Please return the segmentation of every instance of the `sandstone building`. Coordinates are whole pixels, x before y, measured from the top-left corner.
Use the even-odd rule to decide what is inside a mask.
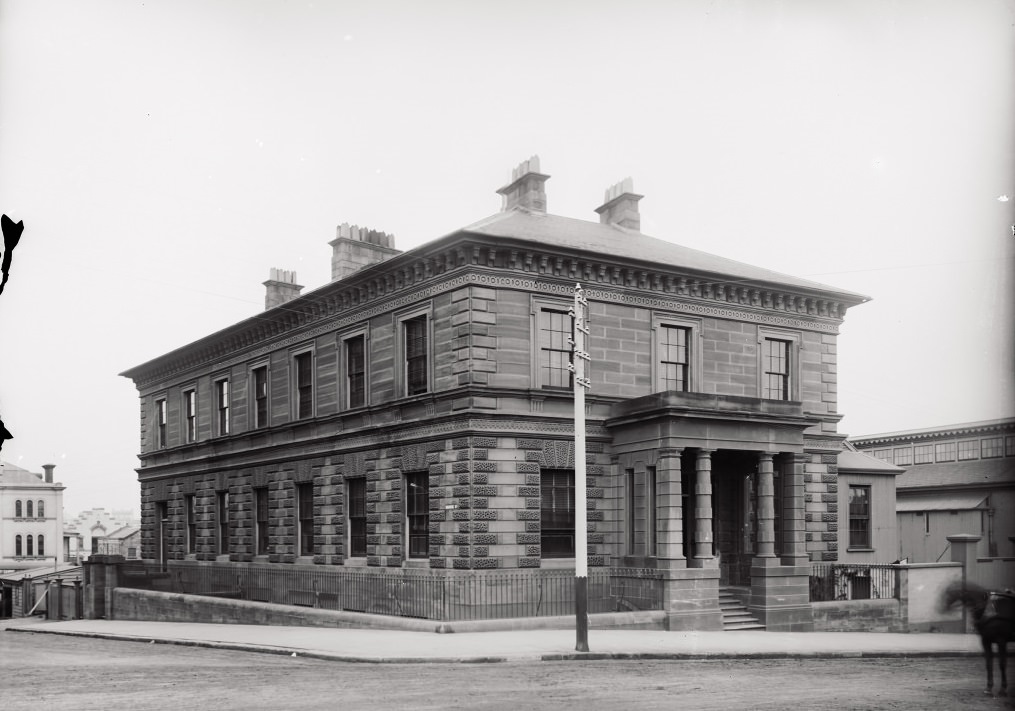
[[[490,569],[574,568],[574,451],[568,315],[575,283],[581,283],[591,304],[591,388],[587,396],[589,566],[652,568],[661,573],[669,628],[718,628],[720,587],[737,586],[753,612],[771,629],[807,629],[812,624],[807,589],[810,563],[841,558],[839,540],[850,524],[842,507],[836,465],[844,437],[837,433],[836,336],[847,309],[866,297],[655,239],[640,232],[639,199],[628,180],[608,189],[596,223],[548,214],[544,175],[535,157],[514,170],[499,213],[401,254],[388,233],[343,225],[333,243],[332,282],[303,295],[293,273],[274,269],[268,281],[265,312],[124,372],[140,390],[142,546],[145,559],[217,561],[216,565],[341,566],[362,570],[423,569],[435,576]],[[870,488],[857,473],[852,485],[871,508]]]

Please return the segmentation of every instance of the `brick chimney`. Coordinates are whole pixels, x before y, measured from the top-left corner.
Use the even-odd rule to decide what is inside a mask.
[[[640,216],[638,208],[638,201],[644,196],[633,193],[633,180],[629,177],[605,190],[604,204],[595,210],[600,216],[600,223],[622,227],[640,232]]]
[[[296,284],[296,272],[271,267],[269,279],[262,284],[266,287],[265,302],[265,310],[269,310],[294,299],[298,297],[303,286]]]
[[[333,247],[332,264],[332,281],[340,280],[366,266],[380,262],[400,253],[394,246],[394,235],[356,225],[344,223],[337,228],[337,238],[328,243]]]
[[[539,157],[534,155],[529,159],[524,161],[512,171],[512,183],[496,191],[504,197],[501,210],[505,212],[515,209],[523,209],[533,212],[546,213],[546,197],[544,183],[551,176],[540,173]]]
[[[41,466],[44,470],[44,481],[47,483],[53,483],[53,471],[56,465],[52,464],[45,464]]]

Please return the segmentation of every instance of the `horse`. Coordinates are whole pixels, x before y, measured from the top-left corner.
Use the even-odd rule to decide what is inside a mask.
[[[996,645],[999,664],[1001,682],[999,696],[1007,696],[1007,684],[1006,671],[1008,642],[1015,640],[1015,597],[1009,589],[1002,593],[990,591],[975,584],[955,581],[946,588],[943,599],[943,606],[947,609],[959,604],[971,611],[975,631],[979,634],[985,655],[987,676],[987,683],[985,694],[993,695],[993,671],[994,645]]]

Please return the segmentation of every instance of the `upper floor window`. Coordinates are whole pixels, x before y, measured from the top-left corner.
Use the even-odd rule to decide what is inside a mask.
[[[789,341],[773,338],[764,338],[762,345],[762,357],[763,371],[762,392],[761,397],[764,399],[791,400],[790,381],[790,364],[791,354]]]
[[[908,466],[912,464],[913,452],[911,447],[894,448],[894,464],[900,466]]]
[[[958,442],[958,460],[968,460],[977,459],[979,455],[979,440],[967,440]]]
[[[23,554],[22,537],[20,534],[15,536],[15,556],[20,558]]]
[[[310,556],[314,554],[314,524],[313,501],[313,483],[303,483],[296,485],[298,534],[299,542],[299,555],[304,556]]]
[[[15,517],[20,519],[23,515],[22,500],[15,500]]]
[[[346,338],[343,342],[345,375],[345,405],[349,408],[363,407],[366,403],[366,379],[365,334],[359,334]]]
[[[253,428],[259,428],[266,427],[268,423],[269,400],[268,381],[268,369],[267,365],[262,365],[252,369],[251,374],[253,409]]]
[[[933,446],[928,444],[929,445],[918,445],[914,446],[914,464],[920,464],[931,463],[933,460]]]
[[[572,388],[572,374],[569,368],[571,356],[572,318],[566,309],[540,308],[538,312],[538,353],[539,381],[542,388],[568,389]]]
[[[424,314],[402,321],[403,336],[405,395],[414,395],[424,393],[429,390],[429,364],[428,329],[427,316]]]
[[[870,501],[870,486],[850,486],[848,494],[849,498],[848,506],[849,524],[849,548],[871,548]]]
[[[1010,435],[1005,437],[1005,456],[1015,456],[1015,435]]]
[[[659,389],[663,391],[690,391],[690,345],[691,329],[687,327],[668,325],[664,324],[659,330]]]
[[[541,514],[541,554],[543,558],[570,557],[575,556],[575,482],[573,470],[555,470],[547,469],[540,472]]]
[[[37,555],[41,557],[45,556],[45,542],[44,535],[41,534],[37,536]]]
[[[293,359],[294,371],[295,403],[295,419],[305,419],[313,416],[313,391],[314,387],[313,368],[313,355],[310,351],[296,354]]]
[[[33,509],[33,502],[29,499],[26,503],[26,518],[34,518]]]
[[[423,472],[407,473],[405,477],[406,523],[406,546],[409,558],[429,558],[429,472]]]
[[[45,506],[43,500],[39,500],[37,503],[37,518],[45,518]]]
[[[33,535],[26,535],[26,556],[30,557],[34,556]]]
[[[196,390],[191,389],[183,392],[185,417],[185,432],[186,442],[191,443],[196,441],[197,435],[196,404]]]
[[[230,431],[230,384],[228,379],[220,379],[215,382],[216,413],[217,433],[220,436],[228,435]]]
[[[1003,437],[990,437],[981,440],[981,458],[995,458],[1003,456]]]
[[[167,402],[165,398],[160,398],[155,402],[156,410],[155,414],[156,422],[156,426],[155,430],[156,436],[155,446],[160,449],[167,447]]]
[[[954,461],[956,457],[956,443],[954,442],[935,443],[935,458],[937,462],[945,462]]]

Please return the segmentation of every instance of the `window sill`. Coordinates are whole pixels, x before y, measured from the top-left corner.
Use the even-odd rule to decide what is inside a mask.
[[[575,558],[558,558],[541,558],[541,562],[540,567],[543,569],[574,569],[576,566]]]
[[[430,568],[430,562],[429,558],[411,558],[403,561],[403,568]]]
[[[874,548],[864,547],[848,547],[846,551],[850,553],[857,552],[864,552],[871,553],[876,552]]]
[[[345,558],[344,565],[348,567],[367,567],[368,563],[368,559],[365,557]]]

